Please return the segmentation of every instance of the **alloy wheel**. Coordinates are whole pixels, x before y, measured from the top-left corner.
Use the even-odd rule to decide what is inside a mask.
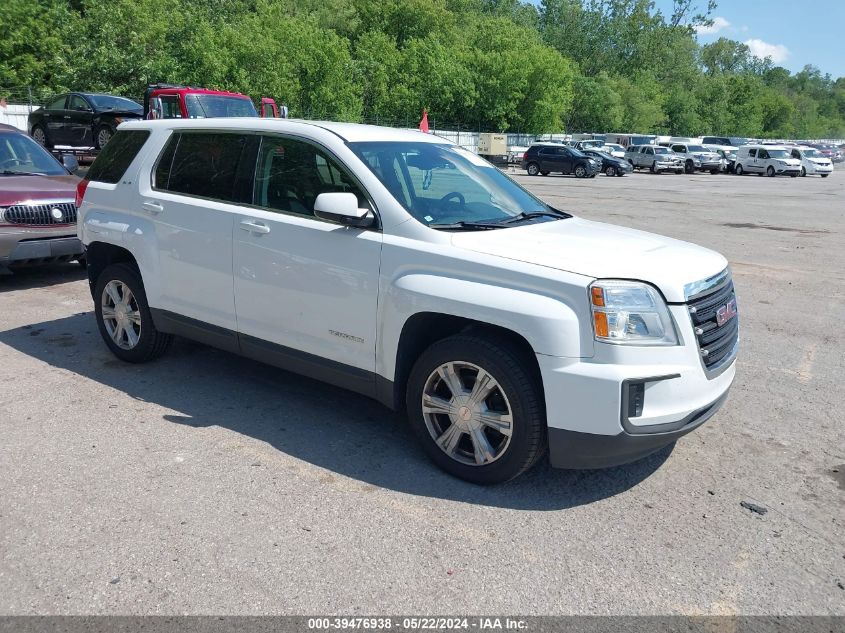
[[[427,430],[438,446],[447,456],[460,463],[473,466],[483,466],[494,462],[506,454],[513,432],[513,419],[512,410],[504,391],[496,380],[480,366],[465,361],[453,361],[442,364],[429,375],[423,390],[421,406]]]
[[[112,280],[105,287],[101,297],[102,319],[107,332],[115,344],[122,349],[131,350],[139,343],[141,331],[141,316],[137,300],[128,286],[119,280]]]

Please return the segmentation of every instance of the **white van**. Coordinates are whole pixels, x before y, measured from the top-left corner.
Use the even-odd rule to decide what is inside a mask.
[[[827,158],[816,148],[803,146],[797,146],[790,149],[791,156],[801,162],[800,176],[813,175],[819,175],[823,178],[827,177],[833,170],[833,164],[831,160]]]
[[[736,175],[743,175],[747,173],[755,173],[772,177],[781,174],[787,174],[794,177],[799,175],[801,168],[801,161],[792,157],[790,148],[777,145],[752,144],[740,147],[737,156],[735,170]]]

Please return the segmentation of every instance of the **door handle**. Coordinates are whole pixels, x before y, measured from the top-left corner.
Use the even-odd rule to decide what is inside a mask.
[[[71,119],[71,117],[69,116],[65,116],[62,118],[67,119]]]
[[[144,210],[153,215],[156,215],[164,211],[163,205],[153,201],[145,201],[142,205]]]
[[[245,231],[256,234],[268,234],[270,231],[270,227],[262,223],[254,221],[248,220],[244,220],[240,222],[240,228]]]

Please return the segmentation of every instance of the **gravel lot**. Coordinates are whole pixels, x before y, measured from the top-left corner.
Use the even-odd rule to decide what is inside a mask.
[[[30,271],[0,280],[0,614],[473,613],[556,614],[845,614],[845,340],[845,168],[828,179],[636,174],[622,178],[515,177],[551,203],[585,217],[667,234],[718,249],[730,259],[739,293],[743,343],[735,385],[723,412],[677,445],[637,464],[604,471],[556,472],[544,464],[507,486],[479,488],[448,477],[427,462],[400,418],[365,398],[199,345],[180,341],[169,356],[148,366],[129,366],[112,357],[98,335],[83,271],[73,265]],[[739,505],[744,500],[769,509],[762,516]]]

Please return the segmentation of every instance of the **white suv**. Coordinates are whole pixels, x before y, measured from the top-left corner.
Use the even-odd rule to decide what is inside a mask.
[[[391,408],[403,408],[429,457],[451,474],[482,484],[504,481],[524,472],[549,449],[552,466],[580,468],[616,465],[641,458],[700,426],[724,403],[734,376],[738,337],[735,295],[726,260],[719,254],[685,242],[572,217],[545,204],[481,158],[434,135],[351,124],[248,119],[126,122],[98,157],[80,188],[79,234],[87,250],[89,278],[99,330],[113,354],[131,363],[150,360],[166,352],[173,335],[185,336],[371,396]]]

